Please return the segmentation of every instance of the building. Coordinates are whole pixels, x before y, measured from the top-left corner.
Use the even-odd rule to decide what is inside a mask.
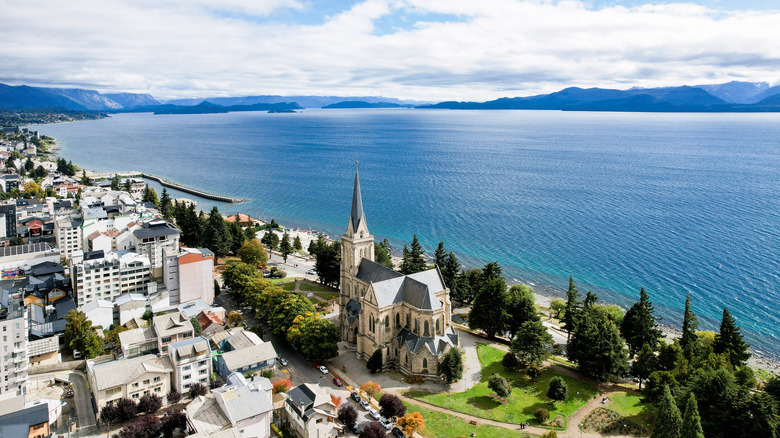
[[[15,189],[19,189],[20,181],[20,176],[17,174],[8,174],[0,176],[0,189],[8,193]]]
[[[256,371],[274,366],[277,355],[273,346],[270,342],[263,342],[263,343],[246,347],[240,349],[229,351],[217,356],[216,361],[216,372],[224,379],[234,372],[243,374]]]
[[[49,407],[48,403],[40,403],[23,409],[0,416],[0,436],[5,437],[18,437],[39,438],[50,437],[53,429],[50,425],[50,420]]]
[[[439,361],[448,350],[459,345],[459,339],[451,323],[451,303],[448,289],[445,285],[438,267],[409,275],[403,275],[374,262],[374,240],[367,227],[362,201],[358,173],[356,169],[353,191],[352,207],[347,229],[342,237],[341,260],[340,323],[343,341],[355,344],[358,358],[366,360],[378,349],[382,351],[383,369],[394,369],[406,375],[417,375],[436,380]]]
[[[194,330],[191,322],[184,314],[179,312],[168,314],[155,316],[152,323],[158,338],[158,349],[161,354],[168,354],[168,345],[172,343],[192,338],[194,334]]]
[[[261,377],[256,377],[248,381],[239,374],[232,374],[229,379],[230,383],[224,387],[213,390],[211,396],[198,397],[188,404],[186,411],[192,427],[195,431],[195,437],[217,437],[266,438],[270,437],[270,427],[273,409],[272,400],[272,385],[268,379]]]
[[[134,243],[137,252],[148,257],[151,263],[153,272],[153,277],[158,279],[163,277],[163,266],[165,263],[165,257],[164,250],[167,248],[176,250],[179,246],[179,239],[181,232],[175,225],[160,220],[144,223],[142,228],[137,229],[133,231]]]
[[[0,370],[0,400],[9,397],[22,395],[26,393],[25,384],[28,378],[28,319],[26,309],[21,292],[12,293],[4,290],[0,296],[0,335],[2,356],[3,360]]]
[[[120,359],[104,363],[97,364],[94,360],[87,360],[87,375],[98,411],[108,404],[112,404],[122,398],[126,398],[136,401],[146,394],[153,394],[165,399],[166,394],[170,391],[170,379],[172,368],[168,356],[145,355],[140,357]]]
[[[171,296],[171,304],[187,303],[199,299],[209,304],[214,303],[214,280],[213,275],[214,255],[210,250],[203,248],[166,248],[164,252],[165,262],[163,266],[163,281]]]
[[[208,339],[199,336],[194,338],[172,343],[168,345],[169,355],[173,369],[173,378],[172,385],[178,392],[183,393],[189,390],[193,383],[200,383],[208,388],[212,368],[211,351]]]
[[[132,358],[144,355],[158,351],[158,338],[152,326],[145,326],[120,332],[118,336],[119,338],[123,358]]]
[[[150,279],[150,264],[147,258],[141,255],[128,251],[109,252],[99,251],[83,252],[79,250],[72,253],[71,266],[71,279],[74,297],[79,308],[90,302],[99,299],[111,301],[126,293],[145,293]]]
[[[341,427],[335,422],[337,414],[335,405],[326,391],[320,385],[307,383],[298,386],[288,391],[283,413],[285,421],[296,436],[302,438],[316,438],[337,437]]]
[[[110,301],[100,299],[96,299],[82,306],[81,310],[92,323],[95,327],[99,326],[106,330],[114,323],[114,304]]]
[[[61,356],[59,350],[59,335],[37,340],[33,340],[29,341],[28,346],[29,357],[28,361],[30,365],[48,365],[61,363]]]
[[[82,250],[82,227],[83,221],[80,217],[70,216],[65,216],[61,217],[57,217],[54,222],[54,233],[57,244],[60,249],[63,259],[70,259],[74,251]]]
[[[22,271],[27,270],[32,266],[45,262],[51,262],[58,263],[60,260],[60,250],[47,243],[41,242],[4,247],[0,247],[0,269],[3,279],[12,278],[16,276],[20,276]]]
[[[16,206],[14,202],[0,205],[0,239],[4,240],[17,236],[16,227],[17,223]]]

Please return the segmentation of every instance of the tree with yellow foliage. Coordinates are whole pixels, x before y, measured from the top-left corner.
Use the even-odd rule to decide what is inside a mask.
[[[361,391],[365,392],[368,396],[369,398],[373,398],[375,394],[381,392],[381,387],[379,384],[372,381],[368,381],[360,387]]]
[[[413,412],[403,417],[399,418],[397,423],[404,431],[408,436],[412,436],[415,433],[423,430],[424,426],[424,421],[422,415],[418,412]]]

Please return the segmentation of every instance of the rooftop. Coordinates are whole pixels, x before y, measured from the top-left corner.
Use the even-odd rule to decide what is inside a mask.
[[[259,345],[252,345],[252,346],[224,353],[221,356],[228,370],[236,370],[243,367],[248,366],[273,359],[275,359],[277,355],[271,343],[267,342]]]
[[[153,319],[153,325],[159,337],[164,337],[186,332],[193,332],[194,330],[190,321],[183,313],[179,312],[180,313],[174,313],[156,316]]]
[[[140,239],[171,235],[181,233],[181,231],[174,225],[164,221],[154,221],[152,222],[148,222],[143,225],[143,228],[135,230],[134,234],[136,238]]]
[[[130,382],[147,373],[170,373],[172,369],[169,358],[165,356],[159,358],[155,355],[145,355],[139,357],[128,359],[121,359],[97,365],[91,367],[94,374],[96,389],[102,390],[122,385]]]
[[[35,243],[19,245],[4,247],[0,247],[0,257],[9,257],[11,256],[22,255],[40,252],[50,252],[55,249],[49,244],[44,242],[38,242],[40,243]]]

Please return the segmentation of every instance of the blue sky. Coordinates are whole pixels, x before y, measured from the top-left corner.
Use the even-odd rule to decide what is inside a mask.
[[[0,0],[0,82],[15,84],[74,86],[110,91],[147,92],[162,98],[265,94],[375,95],[422,100],[475,100],[549,92],[569,86],[622,88],[727,82],[731,80],[777,82],[780,78],[780,4],[767,0],[741,2],[734,0],[690,1],[590,0],[367,0],[347,2],[330,0],[106,0],[34,1]]]

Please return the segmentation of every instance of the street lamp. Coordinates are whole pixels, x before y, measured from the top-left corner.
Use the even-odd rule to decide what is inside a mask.
[[[508,405],[505,405],[505,414],[506,412],[505,418],[505,422],[509,421],[508,420]]]
[[[582,423],[578,426],[580,427],[581,437],[583,436],[583,425]]]

